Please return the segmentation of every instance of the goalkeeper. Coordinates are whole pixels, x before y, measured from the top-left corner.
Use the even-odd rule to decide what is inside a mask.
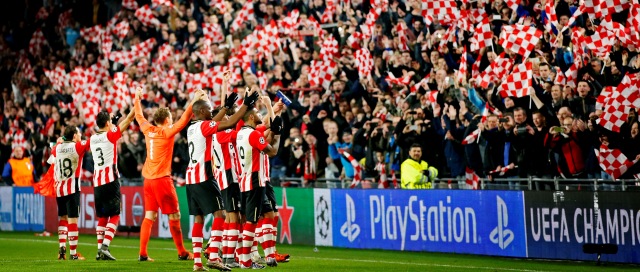
[[[422,152],[422,147],[418,144],[413,144],[410,149],[409,154],[409,158],[401,164],[401,187],[404,189],[432,189],[432,182],[438,175],[438,171],[435,167],[429,166],[427,162],[421,160]]]

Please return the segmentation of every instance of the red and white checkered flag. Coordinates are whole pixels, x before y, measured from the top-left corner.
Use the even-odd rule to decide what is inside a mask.
[[[356,50],[360,48],[360,42],[361,42],[363,38],[363,34],[360,32],[358,32],[356,31],[347,38],[347,45],[348,45],[354,49]]]
[[[532,79],[533,75],[532,70],[532,62],[525,62],[527,63],[520,64],[515,67],[513,71],[501,85],[499,86],[498,91],[503,97],[513,96],[516,97],[523,97],[529,95],[530,89],[532,85]]]
[[[321,22],[324,23],[329,23],[333,22],[333,18],[337,8],[336,5],[336,0],[326,0],[325,3],[325,10],[321,17]]]
[[[275,52],[280,49],[281,42],[279,37],[278,28],[276,24],[275,20],[271,20],[269,24],[264,26],[264,28],[259,32],[257,36],[259,40],[259,45],[262,49],[265,57],[269,57]]]
[[[608,15],[609,15],[621,12],[624,10],[629,8],[631,6],[627,0],[585,0],[584,3],[586,11],[591,19],[599,19]]]
[[[422,12],[423,16],[428,14],[437,15],[452,14],[458,11],[456,3],[454,0],[422,0]]]
[[[515,12],[518,8],[519,2],[521,1],[517,0],[505,0],[504,2],[511,10]]]
[[[268,87],[268,82],[269,80],[267,76],[263,71],[259,70],[256,75],[257,77],[259,82],[259,86],[261,90],[265,90],[266,91]]]
[[[212,7],[218,9],[219,13],[220,14],[224,14],[227,12],[226,7],[225,1],[223,0],[211,0],[209,4]]]
[[[635,74],[626,74],[620,84],[618,85],[617,90],[619,90],[620,94],[618,97],[618,101],[619,101],[624,105],[629,105],[635,108],[640,108],[640,90],[638,86],[640,86],[640,80],[637,73]]]
[[[310,86],[321,86],[325,89],[329,88],[335,72],[337,68],[337,63],[332,60],[328,61],[314,61],[311,67],[311,70],[309,74],[309,82]]]
[[[607,146],[601,145],[599,149],[594,149],[595,153],[598,158],[600,167],[608,174],[614,179],[618,179],[621,176],[632,166],[637,162],[636,160],[630,161],[619,149],[609,149]]]
[[[388,179],[386,172],[386,167],[384,163],[380,162],[378,163],[377,163],[374,169],[376,171],[378,171],[380,177],[378,185],[379,190],[380,189],[385,189],[389,188],[389,184]]]
[[[594,54],[600,57],[605,57],[609,54],[610,50],[613,45],[615,41],[614,39],[615,35],[612,31],[607,30],[604,26],[598,26],[597,31],[592,35],[584,38],[584,46],[592,50]]]
[[[547,25],[553,25],[557,27],[558,23],[557,14],[556,16],[555,0],[546,0],[545,7],[545,9]]]
[[[399,43],[397,48],[401,51],[408,51],[409,49],[407,33],[408,33],[408,29],[403,20],[400,20],[396,26],[396,30],[398,34]]]
[[[113,83],[103,100],[104,101],[106,110],[110,112],[116,112],[126,107],[130,103],[131,99],[131,95],[130,90],[127,84],[128,75],[123,72],[119,72],[114,74]]]
[[[21,54],[18,65],[18,67],[22,73],[22,75],[24,78],[33,82],[38,82],[33,69],[28,58],[23,54]]]
[[[489,47],[493,46],[493,33],[491,30],[491,26],[488,18],[486,16],[482,21],[478,23],[476,28],[475,29],[475,34],[474,36],[477,43],[478,49],[483,48]],[[474,48],[475,49],[475,45]]]
[[[577,85],[578,74],[579,66],[580,65],[579,61],[574,61],[574,62],[566,72],[565,74],[566,76],[566,85],[570,87],[575,88]]]
[[[492,75],[491,76],[492,80],[497,81],[504,81],[512,69],[514,64],[512,59],[505,57],[506,55],[504,52],[498,56],[491,64],[492,69],[491,70]]]
[[[467,54],[466,45],[463,49],[460,60],[459,68],[456,72],[456,80],[459,84],[465,82],[468,73]]]
[[[231,32],[236,32],[239,28],[240,30],[241,25],[246,22],[254,19],[254,4],[252,3],[246,3],[243,7],[237,14],[230,27]]]
[[[466,167],[465,174],[465,178],[466,184],[467,184],[472,187],[473,190],[477,190],[479,186],[480,181],[480,177],[476,174],[474,170],[468,167]]]
[[[612,95],[613,97],[609,99],[603,107],[603,112],[601,116],[597,119],[598,124],[605,128],[615,132],[620,132],[621,127],[625,122],[628,118],[628,113],[630,110],[630,106],[625,105],[616,98],[619,96],[619,92],[613,90]]]
[[[339,153],[343,155],[350,163],[352,166],[354,170],[354,176],[352,182],[349,187],[350,188],[355,188],[362,180],[362,169],[359,163],[358,162],[352,155],[345,151],[341,149],[339,149]]]
[[[92,100],[83,102],[81,103],[82,109],[82,114],[84,121],[85,124],[87,128],[90,128],[94,126],[96,122],[96,117],[100,110],[100,104],[98,100],[96,99],[97,100]]]
[[[503,47],[521,55],[527,58],[533,50],[535,46],[539,41],[543,34],[543,32],[539,30],[534,27],[521,25],[505,25],[500,35],[499,42]]]
[[[119,51],[113,52],[108,56],[111,61],[117,62],[125,66],[125,67],[133,64],[136,59],[142,57],[148,57],[155,43],[155,38],[151,38],[143,42],[135,45],[131,47],[131,50],[127,51]]]
[[[384,78],[389,84],[394,85],[401,85],[406,86],[410,83],[411,79],[411,76],[409,75],[405,75],[399,78],[397,78],[390,72],[388,72],[388,76]]]
[[[330,36],[324,40],[321,47],[320,51],[320,55],[319,55],[321,60],[325,61],[333,59],[339,52],[338,45],[338,43],[333,36]]]
[[[367,48],[359,48],[355,53],[356,64],[358,68],[359,76],[361,78],[368,78],[371,74],[371,72],[373,68],[374,62],[370,52]]]
[[[490,114],[493,114],[501,117],[502,115],[502,114],[499,110],[494,108],[487,102],[486,101],[484,109],[482,113],[482,117],[481,122],[484,123],[485,123]]]
[[[481,130],[482,129],[478,128],[467,136],[461,143],[463,145],[465,145],[475,143],[481,132]]]
[[[280,24],[283,28],[279,31],[281,32],[286,36],[292,35],[296,32],[296,28],[298,24],[299,16],[300,12],[296,9],[292,10],[294,11],[289,12],[289,14],[284,18],[283,18],[281,23]]]
[[[566,85],[566,82],[567,80],[565,75],[560,68],[561,67],[555,66],[554,68],[556,72],[556,76],[554,80],[554,84],[559,85]]]
[[[152,11],[147,4],[135,11],[135,17],[144,25],[150,27],[156,27],[160,26],[160,21],[156,18],[155,17]]]
[[[57,27],[60,29],[63,29],[69,25],[70,23],[71,18],[72,14],[72,9],[70,9],[68,10],[63,12],[59,15],[58,19],[58,23]]]
[[[116,24],[112,31],[113,34],[117,36],[120,40],[124,39],[127,35],[130,29],[130,26],[128,22],[127,21],[123,21],[117,24]]]
[[[138,9],[138,5],[136,1],[137,0],[123,0],[122,3],[122,7],[127,9],[134,10]]]
[[[100,43],[101,35],[101,34],[103,30],[102,26],[98,25],[95,25],[95,26],[84,28],[80,30],[80,36],[84,39],[89,42],[96,43]]]
[[[221,26],[219,24],[203,23],[202,28],[204,36],[206,39],[210,39],[212,43],[219,43],[224,42],[224,37]]]
[[[164,5],[168,7],[172,7],[173,9],[174,5],[173,2],[170,0],[152,0],[152,3],[154,7],[162,5]]]
[[[633,3],[630,8],[626,26],[633,29],[636,33],[640,31],[640,4],[637,3]]]
[[[48,70],[45,68],[43,69],[45,74],[51,83],[52,87],[56,90],[60,92],[64,90],[64,88],[70,84],[69,81],[70,77],[66,72],[64,66],[60,65],[61,66],[57,66],[54,70]]]
[[[161,45],[159,49],[158,50],[158,55],[155,61],[155,63],[160,64],[164,63],[166,60],[173,56],[173,50],[174,50],[173,46],[168,43],[164,43],[166,44]]]
[[[611,32],[613,32],[615,37],[619,39],[623,46],[627,47],[631,46],[635,46],[640,44],[640,39],[636,30],[628,27],[625,27],[621,24],[613,21],[611,17],[607,16],[601,23],[600,25]]]
[[[42,47],[48,44],[41,29],[37,28],[34,32],[30,41],[29,42],[29,53],[34,56],[40,54],[38,53],[42,52]]]
[[[109,66],[108,60],[107,62],[106,59],[101,59],[87,69],[88,74],[93,76],[98,83],[103,81],[109,78],[109,74],[108,70]]]

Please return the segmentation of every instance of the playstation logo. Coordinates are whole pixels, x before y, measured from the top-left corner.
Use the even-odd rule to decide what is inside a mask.
[[[503,199],[496,195],[497,201],[497,208],[498,224],[496,228],[494,228],[490,234],[490,238],[491,242],[498,245],[503,250],[509,246],[514,239],[514,235],[511,230],[507,229],[508,225],[508,211],[507,206]]]
[[[342,236],[348,238],[349,242],[353,242],[359,235],[360,231],[360,227],[356,223],[356,216],[355,205],[353,199],[346,193],[346,218],[347,216],[346,222],[342,226],[340,232]]]

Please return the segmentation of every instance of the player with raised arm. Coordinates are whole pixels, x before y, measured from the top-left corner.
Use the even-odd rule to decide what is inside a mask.
[[[159,208],[163,214],[168,214],[170,231],[175,245],[178,251],[178,260],[193,260],[193,254],[187,251],[184,246],[180,222],[180,215],[177,195],[171,175],[171,167],[174,145],[174,136],[186,126],[191,118],[192,112],[192,105],[206,95],[202,92],[196,92],[195,96],[189,104],[180,119],[174,125],[171,113],[168,108],[160,108],[153,114],[154,126],[143,116],[141,104],[142,89],[138,88],[134,100],[135,116],[145,137],[146,147],[146,159],[142,171],[144,179],[144,192],[145,214],[140,233],[140,242],[139,261],[154,261],[148,256],[147,247],[151,233],[151,229]]]
[[[243,226],[243,234],[241,254],[239,258],[240,262],[242,268],[263,269],[263,266],[253,262],[251,258],[251,249],[255,235],[256,224],[259,218],[263,213],[263,207],[267,209],[269,205],[265,202],[265,189],[268,178],[268,158],[276,155],[278,150],[280,134],[282,130],[282,120],[279,116],[271,120],[271,129],[275,145],[268,143],[262,131],[255,128],[262,123],[261,116],[257,113],[255,109],[249,109],[243,117],[244,125],[237,134],[237,145],[242,171],[239,181],[242,194],[242,206],[246,218],[246,222]],[[277,264],[274,258],[267,256],[267,264],[272,266]]]
[[[120,183],[118,180],[120,176],[117,167],[117,151],[116,144],[122,135],[122,131],[127,129],[135,117],[135,113],[132,109],[130,112],[118,126],[114,126],[109,113],[105,111],[98,113],[96,120],[96,124],[99,129],[97,133],[91,136],[90,143],[94,164],[94,171],[93,180],[95,200],[95,210],[98,220],[96,228],[96,232],[98,243],[98,249],[96,260],[117,260],[111,254],[109,250],[109,246],[115,234],[120,217],[121,200]],[[116,115],[114,122],[118,120]]]
[[[90,144],[86,141],[81,140],[81,134],[77,127],[73,126],[67,126],[64,131],[61,143],[57,144],[52,150],[52,153],[48,160],[48,164],[54,164],[54,185],[56,193],[56,200],[58,208],[59,224],[58,231],[60,247],[58,260],[66,260],[66,241],[68,236],[71,260],[82,260],[86,259],[76,252],[78,241],[78,228],[77,224],[79,215],[80,205],[80,180],[82,168],[82,160],[85,153],[90,148]]]
[[[215,121],[223,118],[227,110],[234,107],[238,94],[232,93],[224,101],[224,106],[214,119],[211,104],[208,100],[197,100],[193,105],[193,110],[196,120],[189,127],[187,131],[187,138],[190,158],[186,173],[186,184],[189,213],[195,217],[192,229],[192,239],[194,255],[194,271],[205,271],[201,259],[201,252],[203,244],[204,215],[213,214],[214,218],[212,226],[212,239],[217,242],[212,244],[213,251],[209,253],[208,267],[224,271],[230,271],[231,269],[222,264],[218,251],[222,237],[224,218],[222,198],[219,186],[214,180],[213,167],[211,163],[212,155],[213,135],[218,131],[234,127],[249,107],[253,107],[259,96],[256,92],[250,92],[244,99],[244,105],[228,120]]]

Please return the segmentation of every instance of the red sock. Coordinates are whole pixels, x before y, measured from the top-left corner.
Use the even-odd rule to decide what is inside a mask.
[[[103,244],[108,247],[110,244],[112,240],[115,235],[120,217],[119,215],[116,215],[109,218],[109,222],[106,224],[104,238]]]
[[[200,267],[202,267],[201,255],[203,240],[203,223],[195,223],[193,224],[192,235],[192,242],[194,258],[194,265]]]
[[[223,251],[223,258],[227,258],[229,259],[234,257],[234,252],[237,245],[238,240],[239,236],[238,223],[229,223],[229,227],[227,235],[227,252]]]
[[[169,225],[173,240],[176,247],[180,256],[183,256],[188,253],[184,246],[183,241],[183,237],[181,229],[180,220],[169,220]]]
[[[222,258],[228,258],[224,256],[226,255],[228,251],[228,240],[229,224],[228,222],[224,222],[223,226],[222,241],[222,253],[221,251]]]
[[[245,223],[243,227],[243,237],[241,253],[240,259],[240,263],[245,267],[250,267],[252,263],[251,256],[250,258],[251,248],[254,240],[255,224]]]
[[[147,218],[144,218],[144,219],[141,226],[140,235],[140,250],[139,255],[141,256],[148,257],[147,248],[151,233],[151,229],[154,221],[151,220]]]
[[[59,241],[59,247],[65,247],[66,245],[68,233],[68,221],[66,220],[60,220],[59,223],[58,231]]]
[[[96,227],[96,232],[98,248],[99,249],[101,248],[103,243],[105,232],[106,227],[108,220],[108,218],[106,217],[99,217],[98,220]]]
[[[214,218],[214,220],[212,224],[211,233],[211,240],[212,242],[209,248],[210,249],[209,258],[210,261],[218,260],[220,259],[219,252],[220,247],[222,240],[222,235],[224,222],[225,218]]]
[[[70,255],[76,255],[76,250],[78,242],[78,230],[77,223],[69,223],[68,226],[69,245],[70,251]]]

